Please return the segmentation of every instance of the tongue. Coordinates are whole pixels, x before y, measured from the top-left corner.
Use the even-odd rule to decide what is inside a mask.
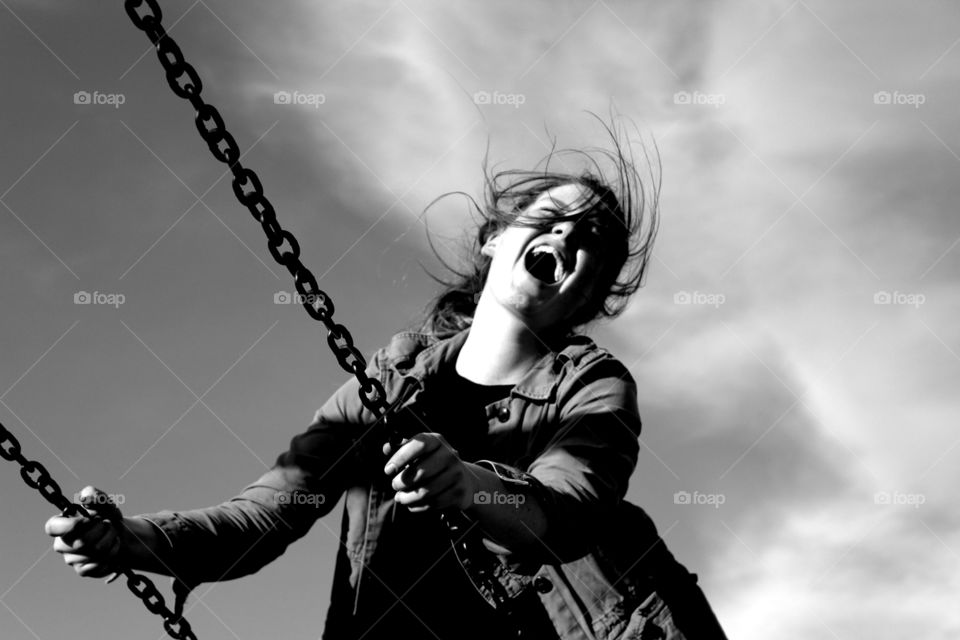
[[[526,256],[525,263],[525,267],[530,274],[535,278],[547,284],[556,284],[555,276],[556,264],[553,254],[545,253],[534,255],[531,253]]]

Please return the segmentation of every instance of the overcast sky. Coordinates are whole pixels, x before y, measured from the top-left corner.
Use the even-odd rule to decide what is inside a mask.
[[[204,80],[203,98],[217,105],[269,196],[365,354],[414,322],[435,289],[422,267],[437,268],[425,236],[427,222],[444,252],[470,223],[464,199],[448,198],[421,215],[432,198],[457,189],[479,196],[483,152],[503,167],[530,168],[547,150],[552,136],[561,147],[603,146],[608,141],[588,112],[625,114],[662,160],[662,227],[646,284],[623,316],[592,333],[628,365],[638,384],[645,432],[628,497],[649,511],[673,551],[699,578],[731,638],[956,638],[960,632],[960,553],[958,387],[960,372],[959,216],[960,175],[960,14],[955,2],[780,0],[637,2],[281,2],[164,0],[164,23]],[[123,496],[126,514],[207,506],[231,497],[262,473],[343,379],[319,329],[298,306],[273,302],[293,284],[271,260],[259,227],[233,199],[230,183],[197,134],[189,105],[171,93],[146,37],[129,23],[120,1],[0,0],[3,153],[0,157],[0,421],[17,434],[27,455],[46,464],[69,496],[88,483]],[[6,639],[161,637],[163,628],[122,587],[76,577],[52,550],[41,528],[52,511],[7,462],[0,470],[0,624]],[[327,607],[340,514],[339,506],[279,560],[251,578],[198,588],[188,616],[200,638],[318,638]]]

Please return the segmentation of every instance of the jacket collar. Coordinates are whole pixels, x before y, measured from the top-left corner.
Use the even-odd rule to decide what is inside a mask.
[[[414,378],[421,384],[428,375],[453,368],[457,357],[469,333],[469,328],[447,338],[439,339],[428,334],[407,332],[396,335],[388,349],[388,365],[396,370],[401,376]],[[514,387],[510,395],[518,395],[531,400],[548,400],[553,397],[564,367],[569,362],[576,363],[580,356],[595,347],[593,341],[587,336],[575,336],[559,351],[550,351],[540,358]]]

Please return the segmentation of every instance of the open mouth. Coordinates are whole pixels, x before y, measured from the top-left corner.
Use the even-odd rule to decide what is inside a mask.
[[[561,281],[565,275],[565,271],[562,258],[554,248],[548,245],[538,245],[526,253],[524,260],[524,265],[527,271],[536,279],[547,284],[553,285]]]

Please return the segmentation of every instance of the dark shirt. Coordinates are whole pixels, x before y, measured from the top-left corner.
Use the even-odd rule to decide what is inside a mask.
[[[396,503],[381,530],[378,555],[367,569],[374,577],[365,581],[361,607],[355,620],[367,622],[358,632],[366,640],[396,640],[400,629],[404,638],[449,638],[485,640],[510,637],[509,630],[503,626],[496,613],[476,590],[457,560],[447,532],[435,512],[414,513]],[[486,434],[486,407],[508,396],[513,385],[481,385],[465,379],[450,366],[424,412],[427,425],[420,430],[442,431],[466,462],[479,453],[479,437]]]

